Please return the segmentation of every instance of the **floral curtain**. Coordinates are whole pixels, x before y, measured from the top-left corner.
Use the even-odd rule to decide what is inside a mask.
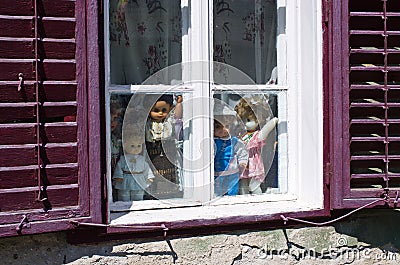
[[[148,77],[164,67],[181,62],[181,56],[182,52],[181,43],[181,34],[182,30],[181,21],[181,9],[179,0],[110,0],[110,10],[109,22],[110,32],[109,36],[110,40],[110,76],[112,84],[140,84]]]
[[[213,0],[214,8],[214,61],[226,63],[235,67],[244,72],[258,84],[272,83],[277,81],[271,80],[271,74],[276,66],[276,47],[277,9],[276,0],[255,0],[251,1],[219,0]]]

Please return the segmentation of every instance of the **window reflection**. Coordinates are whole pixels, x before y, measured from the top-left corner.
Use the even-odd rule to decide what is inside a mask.
[[[214,61],[225,63],[236,67],[245,73],[258,84],[276,84],[277,80],[276,68],[277,62],[276,38],[277,34],[277,7],[276,0],[261,0],[245,1],[223,0],[214,0],[214,41],[214,49],[213,53]],[[216,69],[216,71],[222,71],[225,69]]]
[[[271,190],[278,187],[278,180],[277,139],[276,128],[278,120],[277,117],[277,107],[276,96],[272,94],[262,94],[256,96],[250,93],[241,95],[231,94],[219,94],[215,95],[214,107],[214,192],[215,196],[219,196],[228,195],[228,196],[249,194],[261,194],[271,192]]]
[[[182,141],[183,134],[182,129],[182,96],[169,94],[136,94],[112,93],[110,97],[110,115],[111,121],[110,125],[111,137],[110,141],[111,159],[111,169],[114,201],[131,201],[157,199],[181,198],[183,194],[181,167]]]
[[[145,79],[161,69],[173,64],[181,62],[181,56],[182,50],[181,45],[182,27],[180,1],[176,0],[138,0],[134,1],[122,0],[110,0],[110,24],[109,28],[110,48],[110,78],[112,84],[141,84]]]

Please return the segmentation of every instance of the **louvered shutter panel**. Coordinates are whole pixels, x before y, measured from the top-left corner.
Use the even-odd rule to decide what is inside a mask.
[[[22,0],[18,1],[2,0],[0,4],[0,235],[15,235],[17,231],[24,234],[67,229],[72,226],[67,219],[90,217],[90,208],[88,164],[88,141],[86,65],[85,15],[86,2],[81,0]],[[20,229],[15,229],[24,218]]]
[[[333,129],[331,133],[334,140],[334,146],[332,155],[332,185],[331,202],[333,208],[350,208],[359,207],[387,195],[394,199],[400,187],[400,2],[395,0],[348,0],[346,1],[333,1],[332,15],[333,23],[333,38],[332,83]],[[376,204],[381,205],[386,202],[382,201]]]

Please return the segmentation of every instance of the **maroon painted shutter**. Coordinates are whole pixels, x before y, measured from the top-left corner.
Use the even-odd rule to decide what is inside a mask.
[[[18,1],[2,0],[0,4],[0,235],[5,236],[28,233],[68,229],[73,226],[67,220],[74,218],[89,219],[91,214],[89,191],[88,138],[88,100],[86,56],[86,28],[85,24],[86,4],[85,0],[22,0]]]
[[[333,1],[332,14],[332,49],[333,53],[332,68],[332,94],[331,98],[333,123],[331,132],[334,145],[331,155],[332,182],[331,203],[332,208],[352,208],[361,206],[381,198],[396,198],[396,193],[400,188],[400,5],[398,0],[347,0],[345,1]],[[385,200],[375,203],[379,205],[384,205]]]

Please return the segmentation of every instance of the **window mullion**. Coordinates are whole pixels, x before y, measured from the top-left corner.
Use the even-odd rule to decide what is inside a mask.
[[[211,200],[212,192],[210,183],[213,165],[212,164],[212,145],[211,124],[210,119],[211,115],[210,96],[210,56],[211,52],[210,37],[210,28],[206,26],[210,23],[210,4],[206,1],[191,1],[190,22],[191,27],[188,31],[189,37],[189,52],[188,50],[190,64],[188,64],[183,74],[185,83],[189,83],[193,90],[193,92],[188,100],[188,104],[183,103],[184,109],[186,107],[188,116],[186,120],[190,120],[192,132],[186,148],[190,148],[193,159],[184,168],[191,171],[188,175],[194,188],[192,198],[203,202]]]

